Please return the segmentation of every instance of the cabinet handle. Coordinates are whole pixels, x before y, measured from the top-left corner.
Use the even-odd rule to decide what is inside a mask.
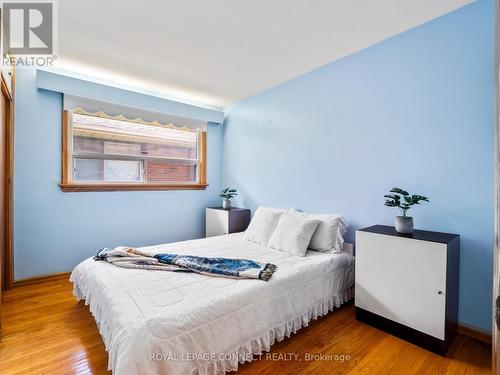
[[[440,295],[444,295],[444,293],[442,291],[438,291],[439,296]]]

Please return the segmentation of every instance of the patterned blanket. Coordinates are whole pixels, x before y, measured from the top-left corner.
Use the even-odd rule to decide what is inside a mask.
[[[223,258],[210,258],[197,256],[160,253],[153,256],[143,253],[138,248],[122,247],[118,247],[114,249],[105,248],[98,250],[93,260],[105,261],[121,267],[171,271],[178,272],[194,272],[211,276],[238,278],[258,279],[268,281],[276,269],[276,265],[269,263],[260,263],[252,260]]]

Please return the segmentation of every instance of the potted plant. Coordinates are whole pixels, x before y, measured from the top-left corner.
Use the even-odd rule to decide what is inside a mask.
[[[389,192],[394,194],[383,195],[386,198],[385,205],[391,207],[397,207],[402,211],[402,216],[397,216],[396,218],[395,227],[397,232],[405,234],[409,234],[413,233],[413,217],[407,216],[407,212],[414,204],[420,204],[421,201],[430,202],[428,198],[424,196],[418,195],[411,195],[406,191],[400,188],[394,187]]]
[[[231,199],[238,195],[236,189],[232,188],[224,188],[219,195],[219,197],[223,198],[223,209],[230,209],[231,207]]]

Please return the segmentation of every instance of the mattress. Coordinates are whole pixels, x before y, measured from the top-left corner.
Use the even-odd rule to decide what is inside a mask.
[[[305,257],[299,257],[244,240],[242,233],[140,248],[142,251],[154,253],[164,252],[193,255],[251,259],[276,264],[278,268],[269,282],[258,280],[223,278],[190,273],[121,268],[103,261],[98,262],[90,258],[76,266],[70,278],[74,285],[74,293],[78,300],[85,300],[96,321],[109,356],[109,368],[115,375],[218,374],[237,370],[239,363],[252,360],[253,356],[269,350],[272,344],[294,333],[310,321],[340,305],[353,297],[354,257],[347,253],[332,254],[308,251]]]

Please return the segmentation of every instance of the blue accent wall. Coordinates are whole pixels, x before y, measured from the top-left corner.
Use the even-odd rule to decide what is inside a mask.
[[[227,108],[223,141],[223,185],[236,187],[240,191],[239,204],[254,209],[259,205],[296,208],[316,212],[335,212],[344,214],[351,224],[347,239],[353,241],[355,228],[376,224],[392,224],[399,211],[384,206],[384,195],[392,186],[400,186],[429,197],[431,202],[411,210],[417,228],[461,234],[459,320],[463,324],[486,330],[491,329],[493,214],[494,82],[494,0],[480,0],[472,4],[350,56],[240,102]]]
[[[122,245],[141,246],[202,237],[204,233],[204,208],[220,203],[217,194],[221,186],[221,165],[222,131],[220,125],[209,124],[207,138],[207,170],[209,187],[204,191],[93,192],[63,193],[58,186],[61,178],[61,139],[62,93],[36,89],[36,71],[31,69],[19,69],[16,75],[15,100],[14,244],[14,271],[16,280],[34,276],[69,271],[80,261],[94,254],[98,248]],[[113,89],[108,87],[106,93],[113,96]],[[90,98],[99,94],[88,92]],[[117,89],[117,97],[122,93]],[[128,93],[128,101],[133,94]]]

